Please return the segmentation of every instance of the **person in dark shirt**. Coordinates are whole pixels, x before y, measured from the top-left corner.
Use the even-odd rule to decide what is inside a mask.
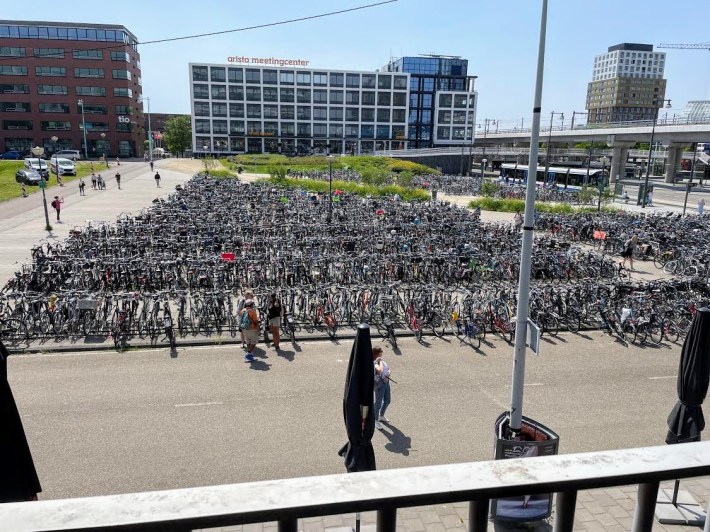
[[[273,339],[275,349],[280,350],[280,330],[281,320],[284,314],[284,310],[281,301],[274,292],[270,296],[269,306],[267,310],[267,315],[268,323]]]

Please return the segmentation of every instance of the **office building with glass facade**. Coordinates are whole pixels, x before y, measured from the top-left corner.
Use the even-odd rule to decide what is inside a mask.
[[[408,131],[409,146],[413,148],[422,148],[463,144],[470,144],[474,135],[476,96],[474,89],[475,76],[468,76],[468,60],[455,56],[428,55],[414,57],[408,56],[392,61],[383,67],[382,71],[406,73],[410,74],[409,97]]]
[[[142,105],[139,100],[142,91],[140,56],[137,50],[137,38],[122,25],[0,20],[0,107],[2,114],[0,129],[0,151],[15,150],[27,155],[34,146],[44,147],[45,155],[51,155],[55,149],[77,149],[91,157],[110,156],[132,157],[143,155],[143,140],[147,137],[143,125]]]
[[[412,116],[428,121],[426,125],[439,128],[436,135],[428,139],[426,145],[470,144],[475,112],[475,95],[462,89],[467,83],[434,84],[441,89],[428,90],[430,86],[422,80],[416,81],[423,91],[411,91],[413,75],[405,72],[361,71],[205,64],[189,64],[191,110],[193,125],[193,152],[198,153],[343,153],[358,154],[412,147],[411,127],[418,131],[422,129]],[[421,108],[425,103],[428,107],[426,117]],[[441,75],[447,79],[461,76]]]

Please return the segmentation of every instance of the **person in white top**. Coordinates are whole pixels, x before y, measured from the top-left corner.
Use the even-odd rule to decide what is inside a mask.
[[[376,346],[372,351],[374,363],[375,381],[375,397],[374,410],[376,419],[375,428],[379,430],[383,428],[382,422],[389,423],[389,419],[385,417],[385,412],[391,401],[390,380],[390,370],[388,365],[382,358],[382,348]]]
[[[705,202],[704,198],[700,198],[698,201],[697,207],[697,211],[699,215],[702,215],[704,212]]]

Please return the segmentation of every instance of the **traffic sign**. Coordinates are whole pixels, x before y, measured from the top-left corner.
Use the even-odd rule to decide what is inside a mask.
[[[39,188],[41,189],[45,189],[46,187],[46,182],[43,178],[39,183]]]
[[[539,355],[540,353],[540,330],[539,326],[534,323],[530,318],[528,318],[527,337],[526,343],[534,354]]]

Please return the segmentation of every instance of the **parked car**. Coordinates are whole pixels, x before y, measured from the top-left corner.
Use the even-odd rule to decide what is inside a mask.
[[[36,186],[43,180],[42,176],[36,171],[28,168],[29,169],[21,169],[16,172],[15,176],[17,183],[23,183],[27,185]]]
[[[43,178],[47,179],[49,176],[49,168],[46,161],[40,158],[26,158],[24,161],[24,165],[26,169],[32,169],[39,173]]]
[[[52,173],[62,175],[76,175],[76,167],[73,161],[69,159],[53,157],[50,161],[50,166]]]
[[[81,154],[79,150],[61,150],[57,152],[51,157],[71,159],[73,161],[81,160]]]
[[[2,154],[0,155],[0,159],[17,160],[21,159],[21,155],[19,152],[15,151],[9,151]]]

